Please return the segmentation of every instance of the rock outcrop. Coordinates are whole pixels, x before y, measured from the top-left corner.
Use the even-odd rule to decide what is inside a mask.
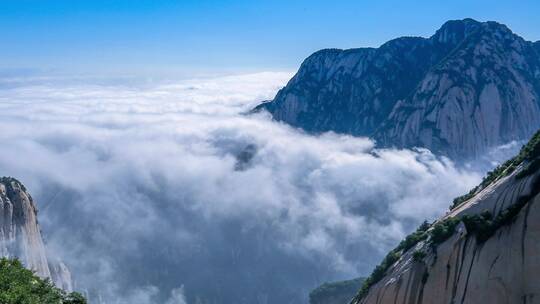
[[[381,146],[410,147],[418,146],[428,148],[435,152],[457,158],[475,158],[491,148],[515,140],[527,140],[540,126],[540,43],[527,41],[512,32],[504,25],[494,22],[480,22],[470,19],[446,22],[431,38],[405,37],[389,41],[378,48],[366,48],[345,50],[331,49],[317,52],[305,60],[297,73],[272,101],[261,104],[256,110],[267,109],[275,119],[314,133],[331,131],[375,138]]]
[[[461,203],[426,230],[419,230],[397,247],[374,272],[357,296],[351,303],[356,304],[463,303],[467,304],[486,303],[496,304],[523,303],[531,304],[540,302],[540,133],[537,133],[519,155],[491,173],[480,186],[467,196],[468,200],[457,200]]]
[[[32,198],[25,188],[20,182],[13,178],[3,177],[0,181],[0,255],[7,257],[16,257],[20,259],[27,268],[34,270],[38,276],[45,278],[50,278],[58,287],[68,291],[72,291],[72,286],[71,275],[68,269],[61,261],[49,258],[43,241],[37,218],[37,210]]]

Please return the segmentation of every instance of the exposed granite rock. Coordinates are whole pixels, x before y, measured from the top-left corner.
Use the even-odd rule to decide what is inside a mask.
[[[344,50],[331,49],[317,52],[305,60],[297,73],[272,101],[261,104],[256,110],[267,109],[276,119],[315,133],[328,131],[373,137],[383,146],[409,147],[420,146],[456,158],[473,158],[493,147],[514,140],[526,140],[540,125],[540,43],[526,41],[501,24],[494,22],[479,22],[469,19],[446,22],[431,38],[405,37],[389,41],[378,48],[368,48]]]
[[[540,126],[539,87],[540,56],[535,50],[532,44],[520,38],[504,26],[493,22],[480,24],[480,29],[472,33],[442,62],[430,69],[409,98],[398,103],[376,137],[386,144],[404,147],[415,145],[428,147],[436,152],[447,153],[454,157],[463,155],[476,156],[487,148],[496,146],[514,140],[527,138]]]
[[[540,143],[531,148],[536,157],[518,165],[516,170],[511,166],[490,184],[442,218],[436,223],[441,223],[449,219],[461,219],[453,233],[445,240],[436,244],[429,238],[421,241],[411,248],[399,254],[399,259],[388,268],[383,278],[373,284],[365,294],[360,294],[352,303],[372,304],[471,303],[490,303],[494,304],[521,303],[540,303],[540,221]],[[488,234],[482,235],[465,220],[473,217],[480,218],[481,213],[494,215]]]
[[[3,177],[0,181],[0,226],[0,255],[8,257],[17,257],[30,269],[34,270],[39,277],[49,278],[59,287],[67,291],[72,291],[71,274],[65,265],[61,262],[57,260],[52,260],[47,257],[47,253],[43,241],[37,218],[37,210],[32,198],[25,188],[20,182],[13,178]]]
[[[413,87],[421,80],[425,70],[443,57],[445,53],[437,50],[424,38],[406,37],[393,40],[376,49],[371,48],[346,50],[330,49],[317,52],[306,59],[298,72],[290,81],[286,87],[279,91],[274,100],[259,106],[270,111],[274,118],[313,132],[333,131],[358,135],[371,135],[388,116],[397,100],[405,98]]]
[[[50,276],[57,287],[62,289],[66,291],[73,291],[73,282],[70,270],[61,260],[55,259],[49,259],[49,263],[48,263],[51,274]]]

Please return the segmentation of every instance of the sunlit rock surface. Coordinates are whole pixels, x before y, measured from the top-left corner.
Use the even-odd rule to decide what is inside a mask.
[[[0,223],[0,255],[8,257],[17,257],[30,269],[36,272],[40,277],[49,278],[59,287],[67,291],[72,291],[72,286],[71,275],[67,267],[60,261],[48,258],[37,219],[37,210],[32,198],[23,185],[14,178],[0,178],[0,218],[2,219]]]
[[[479,22],[469,19],[446,22],[431,38],[405,37],[392,40],[377,48],[366,48],[345,50],[331,49],[319,51],[307,58],[297,73],[272,101],[260,105],[257,110],[266,109],[278,120],[315,133],[328,131],[374,137],[382,146],[409,147],[419,146],[428,148],[435,152],[457,158],[473,158],[484,153],[490,148],[516,140],[528,139],[540,126],[540,44],[527,41],[512,32],[504,25],[494,22]]]
[[[461,220],[452,236],[435,247],[427,241],[422,241],[412,248],[401,254],[400,258],[386,271],[386,275],[369,289],[367,293],[356,298],[352,303],[356,304],[463,303],[490,303],[494,304],[519,303],[540,303],[540,194],[540,173],[538,158],[533,162],[522,164],[513,173],[499,179],[485,188],[441,219],[440,222],[451,217],[462,218],[466,215],[485,214],[488,210],[494,217],[520,205],[519,212],[504,225],[497,228],[487,240],[480,240],[475,232],[467,230],[466,226]],[[420,249],[427,255],[420,260],[413,257]],[[526,176],[522,171],[528,168]],[[540,150],[538,145],[535,150]]]

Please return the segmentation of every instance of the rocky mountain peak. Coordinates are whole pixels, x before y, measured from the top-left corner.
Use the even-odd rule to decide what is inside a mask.
[[[2,220],[0,223],[0,255],[7,257],[16,257],[20,259],[27,268],[34,270],[38,276],[45,278],[49,278],[59,287],[68,291],[72,290],[71,274],[65,265],[57,259],[51,259],[48,255],[42,237],[37,217],[37,209],[31,196],[23,184],[14,178],[10,177],[0,177],[0,217]]]
[[[439,28],[434,35],[429,38],[436,43],[445,44],[451,44],[456,45],[472,33],[478,30],[483,24],[473,19],[468,18],[461,20],[454,20],[448,21]]]
[[[495,22],[481,22],[471,19],[447,21],[431,38],[405,37],[392,40],[377,48],[367,48],[344,50],[332,49],[316,52],[305,61],[286,87],[279,91],[274,100],[260,105],[256,110],[268,110],[275,119],[314,133],[330,131],[374,138],[382,147],[424,147],[456,159],[466,159],[478,157],[490,149],[514,140],[526,140],[540,125],[540,43],[527,41],[515,34],[505,25]]]

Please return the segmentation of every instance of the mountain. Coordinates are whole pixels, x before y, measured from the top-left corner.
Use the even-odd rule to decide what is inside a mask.
[[[0,216],[2,220],[0,223],[0,255],[4,257],[16,257],[20,259],[26,267],[35,271],[37,275],[43,278],[49,278],[54,282],[56,286],[70,292],[72,287],[71,275],[67,267],[60,261],[56,259],[48,257],[39,226],[37,216],[37,210],[32,198],[24,186],[16,179],[9,177],[2,177],[0,180]]]
[[[330,131],[374,138],[382,147],[426,147],[437,153],[456,158],[475,158],[491,148],[515,140],[527,140],[540,126],[540,42],[529,42],[515,34],[504,25],[494,22],[480,22],[470,19],[447,21],[434,35],[428,38],[414,37],[404,37],[392,40],[377,48],[365,48],[344,50],[332,49],[318,51],[305,60],[297,73],[284,88],[279,91],[273,100],[259,105],[254,111],[268,110],[275,119],[314,133]]]
[[[355,278],[357,279],[327,283],[325,283],[312,291],[309,295],[309,304],[341,304],[345,303],[354,297],[357,291],[362,284],[364,280],[363,278]]]
[[[417,231],[410,235],[385,257],[383,261],[366,280],[351,304],[460,303],[502,303],[540,303],[540,249],[539,245],[540,231],[540,132],[538,132],[516,157],[508,161],[490,173],[483,182],[468,194],[455,200],[451,211],[433,224],[424,224]]]

